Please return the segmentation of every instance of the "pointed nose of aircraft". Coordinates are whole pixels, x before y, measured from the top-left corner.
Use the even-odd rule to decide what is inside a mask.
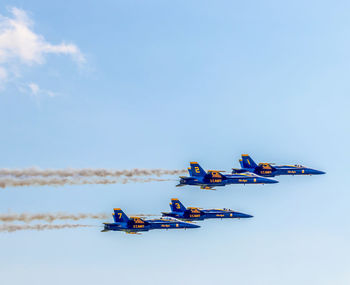
[[[274,179],[269,178],[265,178],[261,177],[260,179],[259,177],[259,183],[267,184],[271,184],[278,183],[280,182]]]
[[[235,212],[234,215],[234,217],[239,218],[251,218],[254,216],[246,214],[238,212]]]
[[[307,174],[314,175],[326,174],[326,172],[321,171],[313,169],[309,169],[305,172],[307,172]]]
[[[191,223],[189,223],[185,226],[188,228],[198,228],[201,226]]]

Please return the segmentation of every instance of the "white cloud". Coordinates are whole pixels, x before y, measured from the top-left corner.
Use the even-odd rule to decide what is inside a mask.
[[[32,30],[33,26],[32,20],[27,16],[26,12],[17,8],[11,8],[10,10],[14,18],[5,17],[0,15],[0,63],[5,63],[11,60],[16,59],[26,64],[43,64],[45,55],[50,53],[57,54],[71,55],[77,62],[81,63],[85,61],[85,58],[76,45],[63,43],[56,45],[54,45],[46,41],[43,36],[37,34]]]
[[[33,95],[38,95],[40,89],[38,85],[34,83],[29,83],[28,86],[30,90]]]
[[[0,66],[0,81],[5,81],[7,78],[7,73],[6,69]]]
[[[40,95],[45,95],[51,97],[55,97],[56,95],[57,94],[50,90],[42,89],[39,86],[39,85],[33,82],[32,82],[27,85],[29,92],[32,96],[38,97]],[[21,88],[21,90],[23,93],[27,93],[27,91],[23,88]]]
[[[48,54],[54,54],[69,55],[79,64],[85,63],[85,58],[84,56],[76,45],[63,42],[57,45],[47,42],[43,36],[34,32],[33,29],[34,24],[25,11],[14,7],[10,9],[12,17],[7,17],[0,14],[0,83],[5,82],[11,76],[18,77],[18,72],[23,64],[29,66],[36,64],[45,64],[45,56]],[[30,83],[35,85],[28,85],[32,93],[39,92],[38,86],[33,83]]]

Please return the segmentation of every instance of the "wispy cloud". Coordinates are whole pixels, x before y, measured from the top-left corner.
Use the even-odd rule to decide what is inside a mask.
[[[7,79],[7,73],[6,69],[0,66],[0,81],[3,81]]]
[[[49,54],[66,55],[70,56],[73,60],[79,64],[83,64],[86,60],[80,49],[75,44],[62,42],[58,44],[53,44],[47,41],[43,35],[35,33],[33,29],[34,25],[33,21],[24,10],[13,7],[9,9],[11,16],[7,17],[0,14],[0,83],[3,84],[11,77],[18,77],[18,73],[20,73],[21,66],[41,65],[45,63],[45,57]],[[32,94],[37,94],[42,91],[36,83],[30,83],[28,86]],[[53,94],[53,92],[49,91],[48,95]]]
[[[84,62],[85,58],[76,45],[72,44],[61,43],[57,45],[52,44],[46,41],[42,35],[37,34],[32,30],[33,26],[33,21],[28,17],[27,13],[23,10],[14,7],[10,9],[13,17],[11,18],[0,15],[0,63],[6,63],[13,59],[17,59],[26,64],[41,64],[45,62],[45,55],[50,53],[57,54],[63,54],[72,56],[74,60],[80,63]]]
[[[32,82],[28,84],[28,87],[30,95],[34,96],[38,97],[36,96],[42,95],[46,96],[53,97],[57,95],[55,92],[48,90],[40,88],[39,85],[33,82]],[[21,89],[25,94],[27,91],[27,90],[22,88]]]
[[[28,86],[30,90],[33,95],[38,95],[40,89],[38,85],[34,83],[29,83]]]

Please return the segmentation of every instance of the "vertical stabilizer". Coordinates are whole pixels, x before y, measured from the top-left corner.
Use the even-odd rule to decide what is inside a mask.
[[[243,168],[253,168],[257,167],[257,165],[248,154],[242,154],[242,160],[241,164]]]
[[[174,212],[184,212],[186,209],[182,203],[177,199],[173,198],[175,199],[171,199],[170,208],[171,206],[171,211]]]
[[[190,162],[191,168],[192,177],[193,176],[198,177],[202,177],[206,175],[206,173],[202,168],[197,162]]]
[[[127,215],[119,208],[115,208],[114,211],[113,216],[114,220],[117,224],[118,221],[119,223],[122,222],[127,222],[129,219]]]

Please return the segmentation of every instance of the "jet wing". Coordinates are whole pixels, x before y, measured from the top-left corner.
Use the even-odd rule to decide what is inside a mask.
[[[196,178],[194,177],[181,176],[178,178],[189,181],[192,180],[196,180]]]
[[[232,172],[233,174],[238,173],[244,173],[249,171],[245,169],[232,168]]]
[[[191,177],[182,176],[178,177],[182,180],[180,181],[186,181],[183,183],[179,183],[181,184],[176,185],[176,187],[181,187],[186,185],[186,182],[192,181],[197,180],[195,177]]]
[[[209,186],[201,186],[200,189],[207,190],[215,190],[213,191],[217,190]]]

